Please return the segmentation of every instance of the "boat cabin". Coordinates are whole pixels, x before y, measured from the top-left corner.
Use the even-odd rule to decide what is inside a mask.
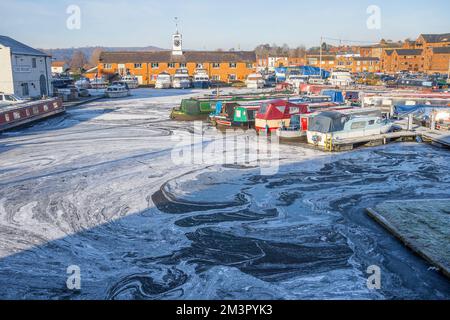
[[[378,135],[384,133],[389,132],[393,125],[389,121],[382,118],[381,114],[376,116],[374,112],[363,113],[359,113],[331,111],[325,111],[313,116],[309,119],[307,135],[308,142],[316,145],[325,146],[327,140],[338,140],[363,137],[373,135]]]
[[[261,106],[256,115],[255,128],[258,131],[264,130],[267,131],[275,131],[281,126],[281,122],[283,122],[285,126],[289,126],[290,120],[292,115],[297,114],[305,114],[309,112],[307,104],[296,104],[289,102],[285,100],[273,100],[266,102],[262,103]]]

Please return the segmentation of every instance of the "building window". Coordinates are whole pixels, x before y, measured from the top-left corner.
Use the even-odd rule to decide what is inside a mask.
[[[212,75],[211,79],[214,81],[220,81],[220,75]]]
[[[247,63],[246,67],[248,68],[246,69],[252,69],[253,68],[253,64],[251,63]]]
[[[235,81],[237,79],[235,74],[229,74],[228,78],[229,80],[230,81]]]
[[[201,63],[197,63],[196,66],[196,68],[200,68],[199,69],[203,68],[203,64]]]
[[[220,68],[220,63],[213,63],[212,66],[215,70],[216,69]]]
[[[176,66],[176,64],[174,63],[169,63],[168,66],[170,68],[175,68]]]
[[[187,64],[185,63],[180,63],[180,68],[186,68],[187,66]]]
[[[229,67],[232,68],[236,68],[236,63],[229,63]]]
[[[142,64],[140,63],[135,63],[134,66],[135,69],[142,69]]]
[[[151,63],[151,68],[154,69],[158,69],[159,67],[159,63]]]
[[[25,96],[29,96],[29,90],[28,83],[23,83],[22,86],[22,95]]]
[[[103,64],[103,68],[106,69],[112,69],[112,65],[110,64]]]
[[[36,58],[32,58],[32,68],[36,68]]]

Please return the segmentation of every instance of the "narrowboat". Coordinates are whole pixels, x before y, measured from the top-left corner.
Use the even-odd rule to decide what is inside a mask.
[[[392,128],[392,122],[381,117],[381,115],[376,115],[370,112],[363,114],[347,112],[349,113],[334,111],[325,111],[313,116],[309,120],[307,134],[307,139],[308,143],[324,147],[327,143],[339,140],[353,138],[357,138],[381,134],[389,132]]]
[[[256,114],[260,107],[260,103],[248,104],[239,104],[235,102],[224,102],[226,103],[217,102],[216,107],[216,111],[210,115],[210,120],[213,125],[220,128],[236,128],[249,129],[254,128]]]
[[[247,94],[232,95],[232,94],[223,96],[213,95],[207,95],[202,98],[195,98],[183,99],[180,106],[174,107],[171,112],[170,118],[174,120],[186,121],[199,120],[207,120],[210,113],[216,110],[216,104],[219,102],[232,102],[241,103],[249,102],[254,103],[258,101],[265,101],[270,100],[276,97],[280,99],[287,99],[293,97],[291,94],[269,92],[267,93],[261,93],[257,94],[253,93]]]
[[[206,120],[212,111],[215,106],[215,101],[211,100],[203,99],[197,99],[192,98],[188,99],[183,99],[179,107],[173,108],[169,117],[173,120],[187,121],[200,120]]]
[[[292,115],[288,126],[282,124],[282,126],[276,130],[276,134],[280,139],[280,141],[297,141],[306,140],[306,134],[308,122],[308,118],[310,114],[296,114]]]
[[[295,104],[285,100],[273,100],[266,102],[262,103],[261,106],[256,115],[255,128],[257,132],[264,131],[268,133],[275,131],[282,125],[282,122],[285,126],[289,126],[290,120],[292,115],[297,114],[305,114],[309,112],[307,104]]]
[[[0,106],[0,132],[9,129],[35,121],[41,119],[65,112],[65,109],[60,98],[52,98],[49,99],[13,104],[5,106]]]

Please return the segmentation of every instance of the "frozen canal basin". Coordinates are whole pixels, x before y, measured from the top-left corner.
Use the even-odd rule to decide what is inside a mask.
[[[262,175],[258,167],[215,164],[175,164],[172,158],[173,149],[183,137],[191,136],[193,124],[168,120],[170,109],[184,97],[197,94],[186,91],[160,91],[139,88],[130,99],[102,100],[70,110],[64,115],[0,136],[0,298],[68,299],[328,299],[450,299],[450,282],[368,217],[363,210],[385,200],[433,198],[450,198],[450,155],[448,151],[423,144],[394,144],[337,154],[329,154],[296,146],[280,145],[280,169],[272,175]],[[66,269],[72,265],[80,266],[81,290],[68,290]],[[381,290],[367,288],[367,268],[373,265],[381,267]],[[219,135],[213,128],[203,127],[204,135],[214,138]]]

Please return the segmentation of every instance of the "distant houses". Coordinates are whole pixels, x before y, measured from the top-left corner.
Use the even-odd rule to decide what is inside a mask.
[[[69,68],[69,66],[67,62],[63,61],[53,61],[51,65],[51,71],[53,75],[60,75],[66,72]]]
[[[52,86],[51,57],[45,53],[30,47],[9,37],[0,35],[0,92],[14,94],[23,98],[44,96],[48,96],[52,95]]]

